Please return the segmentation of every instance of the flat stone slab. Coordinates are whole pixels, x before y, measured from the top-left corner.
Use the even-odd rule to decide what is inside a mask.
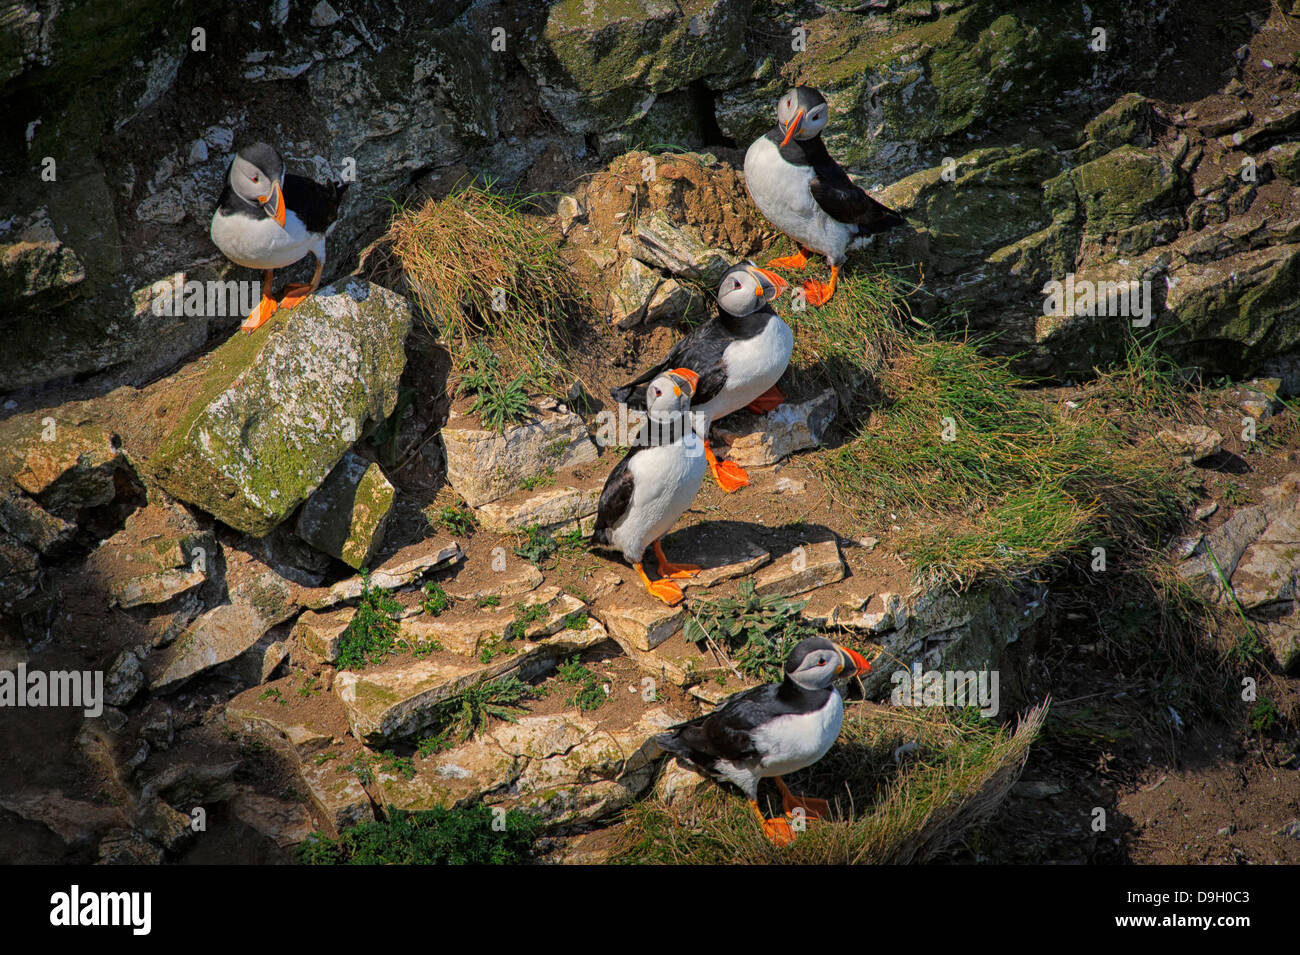
[[[173,569],[117,582],[110,586],[109,591],[113,603],[125,609],[146,605],[160,604],[201,585],[208,579],[203,572],[187,569]]]
[[[344,830],[364,821],[372,821],[374,817],[370,797],[355,774],[344,767],[348,760],[346,756],[325,760],[318,756],[303,762],[300,767],[300,775],[307,788],[311,803],[322,824],[322,830],[328,835],[335,838]]]
[[[835,539],[824,542],[805,544],[788,554],[774,558],[773,563],[758,573],[755,578],[755,591],[760,595],[779,594],[788,596],[805,592],[843,579],[846,574],[846,568]]]
[[[682,628],[686,618],[686,611],[683,605],[671,607],[644,593],[622,590],[593,606],[593,612],[609,630],[609,634],[622,646],[648,651],[652,650]]]
[[[796,403],[786,402],[766,414],[757,415],[741,412],[725,417],[714,426],[714,434],[729,444],[726,458],[743,467],[773,465],[800,451],[820,446],[824,437],[838,410],[838,399],[834,390],[828,390],[812,398]]]
[[[448,651],[468,656],[477,655],[482,644],[500,638],[515,621],[518,609],[540,605],[545,606],[545,615],[523,626],[522,636],[531,640],[552,635],[562,629],[571,618],[584,610],[585,604],[580,600],[552,586],[526,596],[517,606],[498,610],[481,610],[445,613],[436,617],[422,616],[403,621],[401,630],[404,637],[416,643],[435,642]]]
[[[663,541],[665,552],[670,559],[677,562],[699,564],[703,569],[694,577],[678,581],[685,589],[710,587],[721,582],[749,575],[772,559],[770,553],[745,533],[743,526],[728,522],[703,522],[672,532]],[[652,554],[648,566],[651,571],[655,568]]]
[[[499,433],[477,427],[470,418],[454,413],[441,431],[446,457],[448,481],[469,505],[477,508],[521,489],[526,480],[596,461],[598,456],[597,448],[582,418],[575,414],[550,411],[529,422],[505,428]]]
[[[475,684],[513,673],[521,679],[528,680],[554,667],[560,659],[595,645],[608,638],[606,631],[597,621],[589,619],[584,630],[565,629],[536,641],[520,640],[511,642],[517,649],[513,655],[502,655],[487,665],[470,658],[436,660],[430,659],[403,661],[357,672],[342,671],[335,678],[333,688],[343,703],[354,735],[370,744],[411,737],[437,722],[441,704],[451,696]]]
[[[352,607],[328,612],[305,611],[295,623],[291,636],[304,650],[323,663],[334,663],[338,658],[342,636],[351,622],[356,612]]]
[[[414,583],[430,571],[450,564],[463,557],[463,552],[459,544],[453,541],[433,539],[405,547],[373,571],[370,576],[371,587],[393,589]],[[345,602],[358,599],[363,592],[364,582],[360,575],[339,582],[328,588],[321,588],[304,592],[302,600],[304,606],[318,610],[328,609]]]
[[[441,582],[443,589],[453,600],[476,601],[486,597],[497,596],[502,597],[517,596],[533,591],[543,583],[544,577],[535,566],[524,560],[507,560],[506,569],[498,573],[492,572],[486,580],[482,579],[472,582],[468,579],[462,582],[458,577]],[[468,560],[465,567],[466,571],[475,565]]]
[[[1300,501],[1290,508],[1271,508],[1272,517],[1257,539],[1244,550],[1231,577],[1232,586],[1238,601],[1248,610],[1275,602],[1294,600],[1297,596],[1297,585],[1300,578]]]
[[[42,507],[60,516],[70,515],[79,509],[107,504],[115,496],[114,473],[124,459],[117,438],[101,427],[50,418],[25,422],[18,433],[9,435],[0,444],[0,474],[9,474],[17,486],[37,500]]]
[[[475,510],[480,527],[490,532],[503,535],[515,533],[533,524],[551,532],[564,531],[576,528],[588,533],[593,528],[601,491],[599,487],[584,489],[567,486],[550,488],[524,496],[518,494],[483,505]]]
[[[58,549],[70,542],[76,530],[76,524],[57,517],[45,510],[8,480],[0,478],[0,529],[7,532],[20,542],[42,554]]]

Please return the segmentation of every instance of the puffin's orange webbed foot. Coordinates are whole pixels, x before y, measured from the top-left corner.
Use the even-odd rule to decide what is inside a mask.
[[[804,268],[807,263],[807,256],[805,251],[801,246],[797,253],[789,256],[781,257],[771,260],[766,264],[766,268],[773,269],[792,269],[796,270]]]
[[[743,487],[748,486],[750,482],[745,469],[731,461],[717,461],[713,471],[715,478],[720,487],[727,493],[732,493]]]
[[[773,386],[746,406],[746,410],[756,414],[763,414],[775,409],[785,401],[785,397],[782,391],[777,387]]]
[[[798,797],[790,790],[781,777],[777,776],[774,780],[781,794],[784,813],[790,814],[798,810],[802,810],[806,820],[815,820],[827,818],[830,813],[830,805],[826,800],[810,797]]]
[[[784,817],[763,820],[763,830],[766,837],[775,845],[782,848],[792,844],[795,839],[795,834],[788,822]]]
[[[656,540],[653,544],[654,551],[658,562],[658,574],[662,578],[682,579],[692,577],[699,573],[701,569],[700,565],[674,563],[669,560],[664,552],[660,541]]]
[[[644,571],[643,564],[637,563],[634,567],[648,592],[670,606],[674,606],[683,601],[685,596],[681,588],[670,580],[650,580]]]
[[[839,267],[832,265],[829,284],[813,280],[806,281],[802,286],[807,304],[816,307],[823,305],[830,300],[836,290]]]
[[[240,326],[242,331],[250,333],[264,324],[272,317],[279,307],[274,299],[269,298],[265,295]]]
[[[291,284],[286,290],[279,304],[281,308],[291,309],[300,304],[314,292],[316,286],[308,284]]]

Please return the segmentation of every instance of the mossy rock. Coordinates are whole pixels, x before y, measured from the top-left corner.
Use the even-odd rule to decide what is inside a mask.
[[[398,381],[405,364],[404,341],[413,321],[410,307],[404,298],[380,287],[350,280],[339,288],[325,287],[292,311],[280,313],[253,334],[238,333],[203,359],[203,379],[199,392],[182,407],[171,430],[144,465],[144,473],[174,497],[196,505],[238,530],[257,536],[265,535],[311,495],[369,424],[390,416],[396,404]]]

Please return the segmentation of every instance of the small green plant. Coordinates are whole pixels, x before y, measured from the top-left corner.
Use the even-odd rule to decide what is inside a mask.
[[[425,596],[420,605],[424,612],[436,617],[446,610],[451,606],[452,601],[440,584],[434,581],[428,581],[421,588]]]
[[[489,429],[500,432],[504,430],[506,426],[523,421],[528,417],[528,406],[527,395],[524,385],[525,379],[522,375],[507,383],[503,383],[497,378],[476,392],[470,411],[479,417],[480,422]]]
[[[565,620],[565,629],[575,631],[585,630],[589,625],[589,615],[584,609],[583,611],[576,611],[568,615]]]
[[[397,755],[390,750],[386,750],[381,755],[379,762],[380,769],[399,775],[408,780],[414,778],[416,771],[413,760],[409,757],[402,757]]]
[[[752,580],[743,580],[737,596],[698,602],[685,623],[684,636],[690,641],[702,643],[710,639],[723,651],[734,653],[737,667],[747,675],[769,681],[780,679],[786,657],[797,642],[817,633],[799,617],[805,601],[792,601],[780,595],[758,596]]]
[[[1250,503],[1250,496],[1248,490],[1233,480],[1227,480],[1224,486],[1224,498],[1231,504],[1235,506],[1243,506]]]
[[[1249,716],[1249,724],[1252,730],[1257,733],[1266,733],[1274,729],[1280,719],[1280,713],[1274,701],[1268,697],[1262,697],[1251,710]]]
[[[557,666],[557,675],[564,682],[571,685],[571,690],[565,701],[567,705],[576,705],[580,711],[586,712],[597,709],[606,701],[607,697],[601,679],[575,656]]]
[[[506,640],[521,639],[530,625],[544,619],[548,616],[549,610],[547,603],[534,603],[532,604],[521,604],[516,608],[515,619],[506,628],[503,635]]]
[[[451,737],[451,728],[444,728],[441,732],[421,738],[417,745],[417,755],[422,759],[426,759],[433,755],[451,748],[455,744]]]
[[[546,487],[554,484],[554,475],[555,473],[553,468],[547,468],[544,473],[530,476],[521,482],[521,488],[525,490],[531,490],[541,487]]]
[[[321,688],[317,677],[309,674],[304,674],[304,679],[302,685],[297,688],[295,692],[301,697],[308,698],[320,692]]]
[[[283,704],[288,702],[282,698],[282,693],[278,688],[270,687],[263,692],[258,699],[263,700],[269,700]]]
[[[514,548],[514,553],[535,565],[539,565],[548,560],[558,552],[559,545],[555,538],[548,532],[538,525],[530,525],[522,529],[525,539],[520,546]]]
[[[501,596],[494,594],[480,597],[476,602],[476,606],[480,609],[498,607],[501,602]]]
[[[446,701],[440,711],[447,732],[454,732],[460,742],[468,740],[492,717],[509,722],[517,722],[515,711],[524,709],[523,702],[535,697],[532,687],[512,674],[495,680],[482,682],[467,688]]]
[[[454,535],[460,537],[469,536],[476,527],[476,520],[473,512],[470,508],[457,505],[449,505],[440,509],[435,517],[431,517],[430,521]]]
[[[341,637],[337,662],[340,669],[361,669],[368,665],[382,662],[395,648],[395,638],[400,630],[393,616],[401,611],[401,605],[384,589],[371,587],[369,573],[364,573],[362,579],[362,594],[355,614]]]
[[[316,831],[296,849],[297,862],[309,865],[409,865],[414,864],[467,865],[512,865],[528,861],[541,826],[536,816],[517,810],[510,810],[502,817],[487,806],[478,804],[464,808],[454,809],[438,808],[412,813],[396,810],[384,821],[365,822],[347,829],[336,841]]]
[[[369,786],[374,780],[374,773],[375,759],[369,751],[362,750],[350,761],[342,767],[347,771],[353,773],[363,786]]]

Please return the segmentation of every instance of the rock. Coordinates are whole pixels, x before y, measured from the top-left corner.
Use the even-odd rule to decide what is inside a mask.
[[[536,492],[519,492],[477,508],[476,513],[480,527],[489,532],[502,535],[517,533],[526,527],[535,526],[552,533],[577,529],[589,534],[598,508],[600,488],[555,487]]]
[[[59,516],[68,516],[83,508],[100,506],[112,500],[116,493],[114,474],[123,461],[118,437],[96,426],[61,422],[48,416],[41,421],[30,419],[17,427],[19,432],[4,435],[4,445],[0,447],[0,474],[9,474],[18,486],[37,500],[41,506]]]
[[[370,798],[358,778],[344,766],[344,755],[327,760],[312,758],[301,763],[300,770],[301,777],[307,788],[310,801],[321,824],[321,830],[330,837],[337,838],[341,832],[359,823],[374,820]]]
[[[431,571],[451,564],[463,557],[464,553],[457,542],[438,539],[430,539],[403,548],[370,573],[370,586],[382,589],[393,589],[414,583]],[[302,599],[303,605],[316,610],[328,609],[344,602],[358,599],[363,592],[364,580],[360,575],[337,583],[328,588],[322,588],[304,593]]]
[[[198,362],[204,384],[199,394],[175,411],[176,424],[143,466],[147,474],[176,498],[198,505],[234,528],[262,537],[300,505],[318,487],[369,423],[385,419],[396,407],[398,379],[406,362],[402,345],[413,320],[408,302],[388,290],[352,279],[341,285],[322,288],[296,309],[280,313],[253,335],[236,335]]]
[[[161,865],[165,860],[164,851],[142,835],[130,829],[118,828],[109,832],[99,844],[98,865]]]
[[[273,633],[266,633],[255,644],[227,665],[231,673],[240,684],[247,686],[257,686],[271,680],[280,666],[289,657],[289,649],[285,640],[275,639]]]
[[[323,552],[340,559],[359,570],[370,562],[382,545],[386,525],[397,493],[376,462],[370,462],[348,451],[302,507],[297,522],[297,533],[305,541]]]
[[[609,635],[625,648],[630,646],[642,651],[651,651],[681,629],[685,621],[686,611],[681,605],[674,608],[642,593],[631,594],[619,593],[593,606],[592,611],[609,631]]]
[[[1296,672],[1300,667],[1300,610],[1292,610],[1289,614],[1277,620],[1269,621],[1264,624],[1264,637],[1280,670],[1285,673]]]
[[[357,673],[343,671],[336,676],[333,687],[344,705],[354,735],[370,744],[411,737],[435,722],[441,704],[456,693],[472,685],[510,674],[526,680],[548,671],[562,658],[592,646],[608,638],[605,629],[592,619],[584,630],[563,630],[537,641],[517,641],[518,651],[513,655],[501,657],[488,665],[467,658],[456,661],[427,659],[386,664]]]
[[[493,596],[505,597],[521,595],[533,591],[543,583],[544,577],[534,565],[522,560],[515,560],[507,563],[506,570],[493,574],[492,578],[484,582],[461,581],[459,577],[443,582],[444,591],[455,600],[476,602],[483,598]],[[474,566],[472,562],[466,566]]]
[[[1202,425],[1195,425],[1173,430],[1162,430],[1156,436],[1156,440],[1165,450],[1185,458],[1193,463],[1201,462],[1219,453],[1222,447],[1223,437],[1219,432]]]
[[[690,226],[677,226],[663,214],[657,212],[638,219],[632,241],[631,251],[636,258],[648,264],[665,270],[675,276],[700,282],[709,287],[716,287],[722,276],[731,265],[732,256],[722,250],[707,247]]]
[[[256,737],[296,765],[320,755],[332,745],[333,737],[324,727],[310,723],[290,722],[290,718],[257,707],[262,689],[254,687],[227,703],[224,713],[225,726],[233,732]]]
[[[201,529],[191,514],[182,506],[154,498],[128,516],[121,530],[100,543],[86,560],[85,572],[97,581],[110,598],[110,604],[126,609],[146,605],[162,604],[198,588],[213,575],[220,579],[223,553],[213,534]]]
[[[0,533],[0,609],[8,609],[18,601],[29,596],[35,592],[40,573],[39,557],[36,551],[28,547],[7,533]]]
[[[316,660],[325,663],[332,663],[337,660],[343,635],[355,614],[355,609],[347,608],[327,613],[318,613],[310,610],[303,613],[295,623],[291,638]]]
[[[77,294],[86,277],[84,264],[74,251],[60,240],[49,218],[40,216],[5,234],[0,233],[0,304],[6,312],[19,311],[35,303],[45,307],[62,303]]]
[[[46,511],[9,481],[0,478],[0,530],[6,531],[13,538],[43,555],[64,549],[76,532],[75,524],[58,518]]]
[[[448,481],[470,506],[477,507],[499,499],[520,488],[526,479],[596,461],[597,449],[583,420],[572,413],[547,412],[535,420],[507,428],[501,433],[467,427],[464,417],[453,413],[441,433],[446,453]]]
[[[1300,594],[1300,501],[1293,501],[1290,506],[1272,506],[1267,509],[1268,523],[1255,539],[1243,551],[1230,577],[1237,601],[1248,611],[1273,603],[1295,600]]]
[[[764,415],[737,413],[723,419],[713,426],[713,434],[729,443],[727,458],[743,467],[764,466],[777,463],[799,451],[819,446],[838,409],[838,398],[833,390],[828,390],[815,397],[798,403],[786,402]]]
[[[191,827],[191,817],[177,810],[159,798],[142,801],[135,814],[134,827],[139,833],[168,852],[176,852],[195,835]]]
[[[845,578],[846,569],[835,539],[822,542],[801,545],[791,553],[777,559],[755,577],[755,592],[760,595],[778,594],[789,597]]]
[[[1178,573],[1191,584],[1213,600],[1224,594],[1223,583],[1230,580],[1242,555],[1268,524],[1268,516],[1262,505],[1240,509],[1221,525],[1206,535],[1187,560],[1176,566]]]
[[[90,843],[108,830],[122,825],[125,819],[119,807],[107,806],[71,799],[56,791],[31,790],[13,794],[0,794],[0,807],[24,819],[43,825],[70,846]]]
[[[251,569],[230,589],[229,602],[206,612],[170,646],[150,656],[146,665],[151,690],[155,692],[171,689],[188,678],[241,655],[252,647],[273,626],[289,618],[296,610],[291,586],[268,569]]]
[[[679,582],[686,588],[700,587],[707,588],[721,582],[749,575],[771,560],[769,552],[758,543],[746,526],[737,522],[724,522],[710,521],[692,525],[672,532],[663,539],[665,551],[670,557],[679,561],[697,564],[703,569],[695,576]]]
[[[785,477],[781,477],[771,489],[771,493],[776,494],[801,494],[805,492],[806,486],[806,482],[796,479]]]
[[[646,306],[645,323],[665,323],[683,321],[690,323],[703,319],[708,312],[703,296],[693,288],[668,277],[661,283],[651,296]]]
[[[327,0],[321,0],[313,7],[309,23],[312,27],[321,28],[332,26],[339,21],[342,17]]]
[[[306,840],[314,828],[309,812],[299,803],[269,797],[247,788],[227,804],[234,817],[276,843],[281,848],[290,848]]]
[[[610,319],[623,329],[634,327],[645,320],[647,307],[664,278],[653,269],[648,267],[636,258],[629,258],[624,264],[618,284],[610,292]]]
[[[104,701],[110,705],[120,707],[129,703],[144,686],[145,676],[138,656],[132,651],[128,649],[120,652],[105,675],[104,692]]]
[[[562,234],[567,235],[576,223],[585,221],[586,214],[580,202],[572,195],[564,194],[557,201],[556,217]]]
[[[586,606],[582,601],[554,587],[547,587],[529,595],[515,607],[497,611],[471,611],[446,613],[435,618],[419,617],[403,622],[401,630],[404,637],[417,644],[436,643],[448,651],[466,656],[473,656],[479,653],[482,644],[505,637],[515,621],[518,610],[539,605],[545,606],[545,615],[522,626],[521,632],[510,634],[509,638],[535,640],[554,634],[567,626]]]

